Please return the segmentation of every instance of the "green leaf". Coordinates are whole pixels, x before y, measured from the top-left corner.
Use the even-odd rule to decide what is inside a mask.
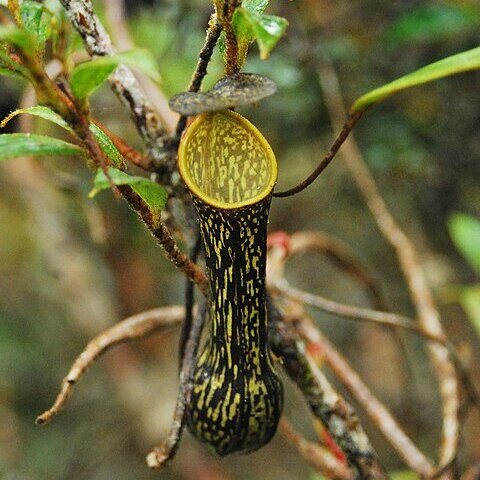
[[[85,152],[79,147],[70,143],[61,140],[46,136],[33,134],[25,134],[17,133],[15,134],[4,134],[0,135],[0,160],[5,160],[25,156],[39,156],[62,155],[78,155]]]
[[[23,0],[20,7],[20,14],[24,29],[31,34],[37,39],[38,48],[43,51],[46,40],[50,37],[51,31],[51,23],[52,17],[51,13],[47,11],[43,5],[34,1],[28,0]]]
[[[450,218],[448,222],[448,229],[451,237],[455,245],[472,267],[480,274],[480,220],[470,215],[462,213],[455,213]]]
[[[25,31],[13,26],[6,26],[0,25],[0,42],[7,42],[12,44],[23,49],[28,49],[31,45],[32,40],[31,36]]]
[[[90,129],[94,135],[100,148],[105,154],[113,163],[115,167],[122,168],[124,165],[124,161],[123,157],[115,146],[111,140],[99,127],[93,123],[90,124]]]
[[[387,47],[394,48],[415,42],[428,41],[433,41],[437,42],[468,31],[478,25],[478,15],[459,5],[450,4],[431,4],[416,8],[403,16],[390,27],[383,36],[383,41]]]
[[[73,130],[63,118],[55,112],[49,108],[44,106],[37,106],[39,105],[31,107],[24,109],[18,109],[8,115],[0,124],[0,128],[4,128],[9,121],[16,116],[20,114],[28,114],[36,116],[42,118],[58,125],[73,134]]]
[[[480,336],[480,285],[472,285],[474,286],[464,287],[462,290],[460,297],[460,303],[462,307],[472,323],[476,330],[478,335]]]
[[[261,12],[262,14],[268,5],[269,1],[270,0],[243,0],[242,5],[242,7],[249,11],[261,14]]]
[[[100,191],[111,188],[111,182],[115,185],[129,185],[144,201],[150,209],[154,217],[154,222],[160,221],[160,214],[166,203],[167,198],[167,194],[164,188],[158,184],[146,178],[130,175],[120,170],[110,167],[108,169],[109,179],[101,169],[98,170],[94,179],[94,187],[89,194],[90,198],[94,197]]]
[[[414,72],[404,76],[390,83],[369,92],[356,100],[352,108],[353,112],[360,112],[375,104],[380,102],[394,94],[411,87],[423,84],[452,75],[473,70],[480,68],[480,46],[471,50],[467,51],[448,57],[424,67]]]
[[[420,478],[415,472],[407,470],[403,470],[399,471],[395,471],[390,474],[392,480],[420,480]]]
[[[263,3],[258,5],[259,2],[248,2],[247,4],[237,8],[234,13],[232,21],[233,28],[239,45],[239,54],[240,58],[245,57],[249,45],[253,40],[257,41],[260,51],[260,58],[265,60],[285,32],[289,22],[285,19],[277,16],[267,15],[258,12],[264,7]],[[249,7],[248,3],[254,4]]]
[[[92,60],[78,65],[73,69],[70,80],[71,89],[76,98],[80,100],[84,100],[94,92],[97,88],[103,84],[110,75],[121,63],[141,70],[157,82],[161,79],[157,69],[155,61],[151,53],[147,50],[139,49],[132,51],[109,56],[96,58]]]
[[[8,68],[1,66],[0,67],[0,75],[14,77],[23,79],[24,77],[17,71],[12,70]]]
[[[3,128],[11,119],[20,114],[31,114],[49,121],[56,124],[73,134],[73,130],[63,118],[55,112],[49,108],[44,106],[34,106],[26,109],[18,109],[8,115],[0,124],[0,128]],[[117,167],[122,168],[124,164],[123,157],[108,136],[95,124],[91,123],[90,125],[90,129],[94,135],[100,148],[113,163]]]

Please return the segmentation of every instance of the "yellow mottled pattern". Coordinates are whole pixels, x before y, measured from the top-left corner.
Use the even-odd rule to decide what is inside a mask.
[[[277,169],[273,152],[261,133],[247,120],[238,114],[230,111],[204,113],[197,117],[187,130],[181,142],[179,150],[179,170],[191,191],[208,203],[226,208],[233,208],[237,204],[255,203],[270,193],[276,180]]]
[[[259,448],[269,441],[276,430],[282,407],[282,385],[273,366],[268,345],[265,297],[265,257],[266,225],[270,198],[251,206],[233,210],[220,211],[210,207],[194,196],[194,203],[199,215],[212,294],[209,309],[211,334],[199,358],[195,369],[193,390],[187,418],[188,426],[194,435],[210,444],[221,455],[241,451],[251,451]]]
[[[272,362],[268,341],[265,295],[266,232],[271,194],[276,176],[276,163],[271,149],[258,131],[239,115],[231,112],[218,112],[199,116],[182,140],[179,152],[179,169],[191,193],[199,217],[211,294],[209,305],[210,334],[195,366],[193,391],[187,413],[187,425],[193,434],[213,447],[220,455],[258,449],[270,440],[276,431],[283,404],[283,388]]]

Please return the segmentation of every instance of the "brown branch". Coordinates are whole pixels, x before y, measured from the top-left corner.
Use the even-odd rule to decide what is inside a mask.
[[[184,352],[180,374],[180,385],[172,423],[168,437],[160,446],[156,447],[147,455],[146,460],[148,466],[153,469],[159,469],[164,468],[175,455],[179,445],[184,426],[184,419],[185,411],[190,402],[191,395],[193,387],[193,376],[194,372],[196,355],[199,347],[201,334],[207,313],[206,306],[194,317]]]
[[[431,335],[440,338],[445,336],[435,302],[420,264],[420,260],[413,244],[400,227],[390,213],[352,135],[344,144],[343,156],[382,234],[393,248],[407,283],[417,314],[420,327]],[[446,347],[437,343],[429,343],[428,348],[433,368],[439,383],[443,415],[442,437],[440,449],[440,465],[449,464],[456,455],[459,439],[459,424],[458,420],[459,402],[458,382],[454,366],[449,357],[449,352]],[[322,88],[333,128],[337,129],[341,122],[345,112],[337,75],[330,62],[325,57],[321,63],[315,62],[319,82]]]
[[[341,354],[323,335],[314,325],[303,309],[297,304],[296,308],[290,311],[288,318],[294,324],[297,331],[307,342],[318,346],[324,360],[338,379],[348,390],[388,441],[400,455],[408,466],[423,476],[430,477],[434,472],[434,467],[431,462],[414,444],[404,432],[390,412],[371,392]]]
[[[211,58],[222,29],[217,17],[214,13],[210,18],[207,30],[204,44],[200,52],[196,67],[189,85],[187,89],[188,92],[198,92],[207,73],[207,68]],[[175,141],[178,142],[186,125],[187,117],[185,116],[181,116],[176,128]]]
[[[477,462],[465,471],[461,477],[461,480],[478,480],[480,477],[480,462],[477,461]]]
[[[204,294],[208,294],[208,282],[204,273],[188,257],[178,246],[174,238],[166,226],[153,216],[150,209],[139,195],[134,192],[129,186],[116,187],[111,185],[115,192],[119,191],[129,204],[138,214],[164,251],[166,257],[192,281],[197,284]],[[63,92],[52,82],[43,68],[38,67],[38,79],[34,85],[52,85],[63,94],[55,98],[56,90],[49,91],[48,95],[55,99],[58,104],[65,107],[68,112],[67,121],[72,124],[77,135],[84,142],[84,146],[88,151],[95,164],[105,169],[110,162],[98,145],[90,128],[89,112],[83,110],[76,105],[74,99],[69,97],[67,92]]]
[[[164,331],[177,325],[183,320],[184,308],[180,306],[158,308],[140,313],[127,318],[104,331],[89,342],[86,347],[74,362],[69,372],[62,382],[61,390],[52,407],[37,417],[36,424],[42,424],[51,421],[63,408],[72,393],[73,388],[98,357],[114,346],[120,344],[144,338],[158,331]]]
[[[386,479],[387,475],[381,464],[364,431],[354,410],[333,388],[329,381],[317,367],[309,356],[305,354],[305,349],[303,344],[292,330],[284,321],[278,310],[269,301],[269,336],[273,352],[283,360],[283,368],[300,389],[313,415],[321,421],[332,438],[346,455],[349,466],[352,470],[355,478],[370,479]]]
[[[158,220],[153,218],[150,210],[141,197],[137,194],[128,186],[118,186],[120,191],[129,204],[137,213],[162,248],[166,257],[181,271],[192,281],[198,285],[203,294],[207,296],[209,293],[208,281],[203,271],[193,262],[188,257],[179,247],[176,241],[166,226]]]
[[[133,120],[153,159],[158,167],[163,166],[171,173],[170,154],[167,150],[168,136],[162,125],[162,120],[144,94],[133,74],[126,66],[120,65],[110,77],[110,85],[119,98],[129,111]],[[115,50],[110,39],[103,26],[95,14],[90,0],[61,0],[69,19],[84,41],[85,46],[90,56],[106,56],[115,54]]]
[[[282,418],[279,425],[279,430],[285,438],[295,445],[300,454],[310,466],[330,479],[341,480],[349,480],[353,479],[352,472],[327,449],[316,443],[307,441],[304,437],[301,436],[285,418]]]
[[[288,248],[288,252],[290,256],[304,253],[310,251],[319,251],[326,255],[334,264],[348,275],[355,281],[365,288],[366,292],[369,297],[372,304],[376,310],[387,310],[386,303],[381,292],[380,287],[374,278],[365,268],[362,264],[355,256],[354,252],[349,245],[336,238],[322,232],[301,231],[293,233],[289,238]]]
[[[233,29],[232,21],[235,10],[241,2],[240,0],[224,0],[224,9],[222,19],[222,25],[225,32],[225,71],[226,75],[232,75],[239,72],[239,67],[238,48],[237,39]]]
[[[430,340],[444,345],[447,341],[444,336],[440,337],[425,330],[408,317],[398,314],[374,310],[343,304],[321,296],[309,293],[293,287],[284,279],[270,279],[270,287],[294,300],[317,308],[325,312],[335,315],[355,320],[360,320],[375,323],[380,325],[405,329],[422,336]]]
[[[291,286],[288,281],[284,278],[284,265],[288,257],[303,250],[302,243],[294,249],[290,249],[287,253],[283,248],[274,247],[269,250],[268,275],[268,283],[270,288],[298,302],[310,305],[328,313],[355,320],[361,320],[376,323],[381,325],[406,329],[415,333],[423,336],[428,339],[445,345],[448,341],[444,335],[440,336],[425,330],[412,319],[402,315],[343,304],[316,294],[313,294]]]
[[[125,51],[134,49],[135,45],[130,35],[126,18],[125,4],[124,0],[104,0],[106,22],[109,27],[114,45],[120,51]],[[174,131],[178,118],[178,114],[170,110],[167,99],[156,83],[151,80],[148,76],[139,71],[137,71],[136,76],[145,93],[146,97],[150,100],[158,113],[164,127],[170,135]]]
[[[320,251],[324,254],[338,267],[363,287],[374,309],[378,311],[391,312],[382,292],[380,284],[365,268],[357,258],[353,250],[349,245],[323,232],[317,232],[301,231],[293,233],[289,238],[288,245],[288,253],[290,256],[312,251]],[[399,348],[404,354],[406,351],[405,338],[400,334],[402,333],[397,327],[393,330],[394,338]],[[411,368],[407,357],[407,365],[402,368],[402,372],[399,379],[407,390],[412,389],[412,383],[407,380],[406,370]]]

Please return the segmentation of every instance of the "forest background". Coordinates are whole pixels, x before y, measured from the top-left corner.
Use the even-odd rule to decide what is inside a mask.
[[[314,479],[316,474],[280,432],[269,446],[249,456],[233,456],[219,461],[187,434],[178,455],[166,472],[149,472],[144,463],[145,453],[167,433],[176,397],[178,331],[120,347],[107,354],[83,379],[67,409],[46,428],[34,425],[35,416],[50,405],[70,364],[91,337],[122,318],[152,307],[183,303],[185,278],[168,262],[131,210],[107,193],[90,200],[91,173],[75,159],[52,158],[34,164],[21,160],[3,164],[0,171],[0,476],[9,479],[217,479]],[[271,1],[268,12],[288,18],[288,30],[268,60],[261,61],[254,46],[244,70],[267,75],[276,81],[279,92],[259,104],[239,110],[259,128],[271,144],[279,162],[279,191],[300,182],[316,165],[333,140],[323,91],[319,83],[317,58],[328,57],[337,74],[346,106],[365,92],[434,61],[479,45],[480,7],[477,0],[448,1],[304,0],[299,9],[291,2]],[[354,130],[355,138],[390,210],[420,252],[422,264],[437,300],[446,332],[470,362],[473,382],[480,384],[479,310],[466,301],[459,287],[478,283],[479,272],[462,254],[454,228],[462,230],[460,212],[480,219],[480,73],[472,72],[408,90],[371,110]],[[345,355],[372,390],[392,411],[421,448],[434,457],[440,432],[440,405],[422,337],[403,332],[402,349],[391,330],[310,310],[319,327]],[[376,280],[391,311],[415,315],[395,255],[380,234],[341,156],[302,194],[272,202],[269,232],[322,231],[348,244]],[[166,98],[186,89],[198,57],[211,9],[208,1],[127,2],[128,28],[134,44],[153,51],[162,76],[161,89]],[[362,288],[318,253],[289,260],[287,277],[291,284],[341,302],[368,307],[369,301]],[[95,116],[110,129],[139,147],[142,143],[124,110],[105,84],[91,99]],[[480,460],[480,415],[473,409],[464,422],[459,461],[464,467]],[[296,389],[289,384],[285,411],[291,422],[309,439],[315,438],[305,404]],[[359,409],[361,419],[382,461],[390,471],[404,471],[405,466]],[[15,79],[0,76],[0,109],[2,118],[17,106],[26,85]],[[114,19],[99,1],[97,11],[115,40],[123,41]],[[206,89],[222,76],[221,57],[216,51],[205,82]],[[52,125],[33,119],[37,131],[52,134]],[[3,132],[12,131],[19,125],[12,121]]]

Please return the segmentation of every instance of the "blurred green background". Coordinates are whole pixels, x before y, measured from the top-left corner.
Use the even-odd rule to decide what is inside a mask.
[[[48,426],[34,426],[35,416],[50,406],[74,357],[96,333],[125,317],[149,308],[183,302],[183,278],[164,258],[134,214],[108,192],[90,201],[91,173],[75,159],[33,161],[21,159],[6,163],[0,167],[0,477],[7,479],[209,479],[310,479],[314,475],[293,447],[279,433],[269,446],[251,455],[216,459],[186,433],[177,457],[165,472],[150,472],[144,462],[145,454],[166,435],[177,395],[177,332],[118,347],[104,356],[79,384],[64,412]],[[450,294],[452,286],[478,283],[478,275],[454,247],[447,229],[448,218],[457,210],[480,218],[480,74],[476,71],[407,91],[370,111],[356,128],[356,138],[391,211],[418,248],[448,334],[470,356],[474,381],[480,385],[480,341],[467,315]],[[306,10],[314,48],[329,55],[338,73],[347,106],[361,94],[431,62],[479,45],[480,7],[478,0],[437,1],[413,0],[302,0],[301,8]],[[253,45],[245,70],[269,75],[279,86],[278,94],[242,112],[255,123],[271,143],[279,161],[279,190],[295,185],[313,169],[333,139],[314,68],[304,48],[301,19],[293,2],[272,1],[268,11],[289,18],[289,30],[267,62],[260,61]],[[421,338],[403,334],[406,353],[399,350],[396,339],[388,330],[312,312],[321,328],[345,354],[375,393],[387,404],[420,447],[435,458],[440,429],[439,399]],[[339,157],[311,187],[297,196],[273,201],[269,231],[322,230],[348,243],[378,281],[392,311],[413,315],[413,309],[394,255],[377,230],[345,165]],[[189,0],[130,2],[128,12],[130,31],[137,45],[153,50],[163,77],[162,89],[167,97],[186,89],[200,49],[211,8],[209,2]],[[298,258],[289,263],[288,278],[293,284],[339,301],[368,307],[365,292],[319,255]],[[92,104],[96,117],[138,147],[142,146],[133,126],[107,86],[96,93]],[[463,428],[459,463],[464,467],[480,459],[480,416],[471,412]],[[315,438],[304,402],[296,390],[287,385],[286,415],[307,438]],[[383,463],[392,471],[406,468],[359,410]],[[2,117],[17,105],[24,87],[15,80],[0,77]],[[221,59],[217,51],[206,81],[208,87],[222,75]],[[38,120],[36,131],[48,132],[51,127]]]

